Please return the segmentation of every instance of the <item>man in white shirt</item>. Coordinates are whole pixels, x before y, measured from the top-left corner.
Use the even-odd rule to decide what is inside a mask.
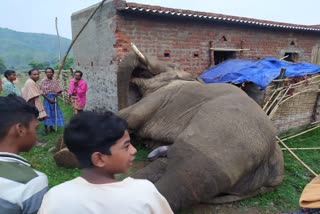
[[[121,213],[130,214],[168,214],[173,213],[167,201],[158,191],[152,183],[146,180],[127,178],[122,181],[116,181],[114,174],[126,172],[132,164],[135,156],[136,150],[131,144],[126,121],[118,117],[111,112],[107,112],[103,114],[92,112],[85,112],[75,115],[65,130],[64,135],[64,141],[70,151],[76,155],[80,163],[82,170],[81,176],[52,188],[45,196],[38,214],[98,214],[102,213],[117,214]]]

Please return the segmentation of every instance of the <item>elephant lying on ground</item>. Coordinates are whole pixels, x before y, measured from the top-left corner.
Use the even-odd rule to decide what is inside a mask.
[[[283,158],[282,153],[275,139],[276,133],[272,124],[260,107],[240,89],[229,84],[204,84],[198,81],[190,74],[180,70],[175,70],[168,68],[162,63],[153,61],[136,51],[137,54],[130,54],[121,61],[119,69],[119,75],[129,75],[123,79],[129,80],[131,75],[131,82],[137,86],[141,93],[142,99],[128,107],[119,111],[119,115],[128,121],[129,128],[143,138],[167,144],[173,144],[169,147],[166,159],[160,158],[156,160],[137,172],[133,177],[150,179],[158,189],[166,198],[174,210],[185,208],[197,203],[223,203],[235,201],[254,196],[260,193],[271,190],[283,180]],[[124,85],[119,85],[119,89],[125,89]],[[123,93],[129,95],[128,91]]]

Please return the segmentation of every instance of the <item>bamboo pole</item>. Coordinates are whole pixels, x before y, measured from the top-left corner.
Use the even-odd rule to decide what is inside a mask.
[[[280,140],[285,141],[301,135],[311,131],[320,127],[320,125],[319,125],[317,126],[316,126],[312,128],[299,133],[292,136],[287,137]]]
[[[59,50],[58,59],[60,65],[61,59],[61,46],[60,37],[58,29],[58,19],[56,16],[55,21],[55,26],[57,35],[58,43],[58,48]],[[62,97],[63,101],[63,105],[65,106],[65,99],[64,95],[65,97],[64,93],[62,93],[63,99]]]
[[[320,147],[314,147],[312,148],[290,148],[290,150],[320,150]],[[281,150],[288,150],[285,148],[281,148]]]
[[[299,95],[304,94],[302,93],[313,92],[320,92],[320,90],[318,89],[308,89],[294,94],[292,96],[288,97],[282,101],[285,102],[290,99],[291,99],[296,96]]]
[[[275,106],[271,111],[269,114],[269,116],[271,119],[277,110],[282,101],[287,94],[290,89],[292,85],[290,84],[288,88],[286,90],[282,96],[278,101]]]
[[[272,99],[278,90],[274,90],[274,91],[266,103],[263,107],[262,109],[265,110],[265,109],[268,105],[269,103]]]
[[[298,157],[285,143],[277,136],[276,135],[276,139],[290,152],[303,166],[311,172],[314,176],[318,176],[313,170]]]
[[[282,92],[283,91],[279,91],[279,93],[272,102],[269,107],[265,110],[266,114],[268,114],[268,113],[271,109],[272,107],[278,99]]]
[[[307,127],[306,127],[305,131],[315,127],[319,125],[320,121],[315,121],[317,122],[309,123],[311,124]],[[292,133],[288,134],[284,136],[283,136],[282,140],[285,141],[286,139],[285,138],[291,137],[297,134],[301,134],[299,133]]]
[[[58,19],[56,16],[55,21],[55,26],[58,40],[59,56],[58,54],[59,64],[61,61],[61,48],[60,37],[58,29]]]
[[[78,38],[82,32],[88,24],[89,22],[97,11],[103,4],[106,0],[102,0],[101,2],[95,9],[90,16],[86,22],[75,37],[72,41],[62,61],[62,62],[59,63],[59,68],[58,72],[56,76],[56,79],[59,79],[60,74],[63,67],[65,63],[67,57],[71,49],[75,42]]]

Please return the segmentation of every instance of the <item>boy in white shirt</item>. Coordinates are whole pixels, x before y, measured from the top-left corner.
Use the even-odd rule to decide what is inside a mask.
[[[154,214],[173,213],[167,201],[158,191],[152,183],[146,180],[127,178],[122,181],[116,181],[114,174],[126,172],[133,163],[136,150],[131,144],[126,121],[109,112],[102,114],[91,112],[83,112],[73,117],[69,124],[65,129],[64,136],[64,141],[70,151],[76,155],[80,163],[82,170],[81,176],[52,188],[45,196],[38,214],[86,214],[90,213],[98,214],[102,213],[115,214],[129,214],[133,213],[142,214]]]

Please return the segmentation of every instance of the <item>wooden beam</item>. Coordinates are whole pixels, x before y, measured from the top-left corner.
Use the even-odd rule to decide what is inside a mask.
[[[213,43],[213,42],[214,41],[209,41],[209,58],[210,62],[209,67],[213,66],[215,64],[214,59]]]
[[[225,48],[210,48],[210,50],[217,51],[238,51],[236,52],[241,51],[250,51],[250,49],[242,49],[238,48],[240,49]]]

